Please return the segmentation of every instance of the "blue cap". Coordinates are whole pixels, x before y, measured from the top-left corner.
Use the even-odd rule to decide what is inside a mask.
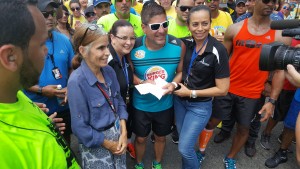
[[[101,3],[109,3],[110,4],[111,3],[110,0],[93,0],[93,5],[94,7]]]

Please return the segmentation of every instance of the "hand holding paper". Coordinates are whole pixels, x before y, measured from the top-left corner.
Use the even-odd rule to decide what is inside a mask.
[[[160,100],[162,96],[163,96],[166,91],[166,89],[161,88],[167,84],[167,82],[166,81],[160,78],[158,78],[153,81],[155,81],[155,85],[153,84],[148,83],[142,84],[137,85],[135,86],[137,90],[138,90],[140,94],[144,95],[150,93],[156,97]]]

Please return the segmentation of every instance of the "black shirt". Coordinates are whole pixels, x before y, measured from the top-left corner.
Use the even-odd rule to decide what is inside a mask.
[[[186,82],[187,88],[195,90],[199,90],[209,88],[216,86],[215,79],[227,78],[230,74],[229,67],[228,54],[226,49],[221,42],[217,41],[213,36],[208,35],[208,41],[205,50],[202,55],[198,55],[192,64],[189,76],[187,75],[190,63],[196,44],[193,38],[184,38],[182,39],[186,46],[186,52],[183,63],[182,79],[182,83]],[[199,101],[206,101],[211,99],[211,97],[204,97],[196,99]],[[188,76],[188,80],[186,80],[187,78]]]
[[[129,96],[132,96],[133,82],[133,72],[130,65],[129,64],[127,58],[126,60],[126,64],[129,80],[129,89],[126,81],[126,77],[122,68],[123,65],[119,62],[117,54],[113,47],[110,45],[109,44],[109,49],[111,54],[113,58],[108,64],[115,70],[120,87],[120,89],[121,95],[125,103],[126,101],[126,99],[127,89],[129,93]],[[125,57],[126,59],[126,56],[122,56]],[[122,59],[121,62],[123,63]],[[130,99],[131,101],[131,98]]]

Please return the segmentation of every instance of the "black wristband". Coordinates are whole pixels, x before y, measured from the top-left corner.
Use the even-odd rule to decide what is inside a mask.
[[[268,101],[269,102],[274,105],[276,104],[276,100],[271,98],[269,98]]]

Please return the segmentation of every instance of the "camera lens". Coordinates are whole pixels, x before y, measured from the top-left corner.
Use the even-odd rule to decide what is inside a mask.
[[[300,58],[300,49],[298,48],[291,47],[283,45],[284,46],[280,46],[277,50],[274,57],[274,68],[277,69],[286,69],[288,64],[292,64],[297,70],[299,68]]]

